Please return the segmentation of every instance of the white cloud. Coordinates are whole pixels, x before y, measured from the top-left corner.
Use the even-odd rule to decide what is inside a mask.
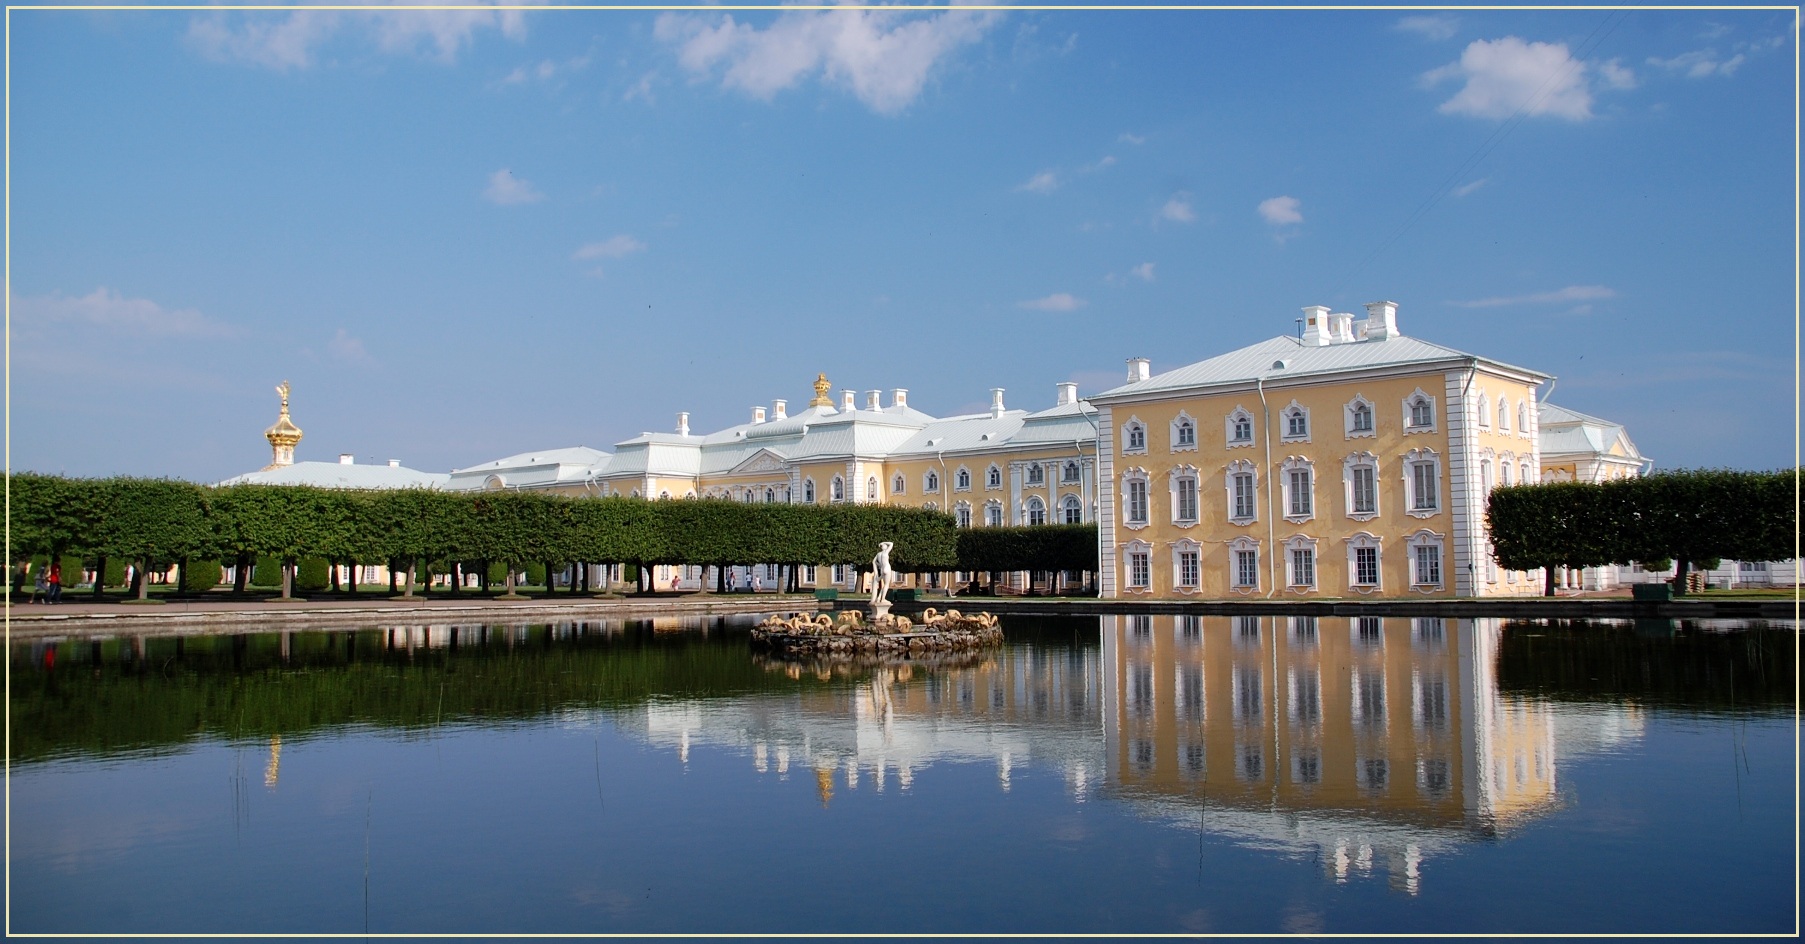
[[[1260,216],[1270,224],[1277,226],[1299,224],[1303,223],[1303,217],[1300,211],[1300,202],[1297,198],[1289,196],[1278,196],[1262,201],[1257,209]]]
[[[540,192],[529,182],[513,175],[509,169],[503,168],[495,172],[490,176],[488,185],[483,192],[484,199],[501,206],[509,206],[537,202],[544,199],[544,194]]]
[[[1129,272],[1134,276],[1146,281],[1150,282],[1155,279],[1155,264],[1152,262],[1144,262],[1133,267]]]
[[[833,10],[785,13],[763,30],[731,17],[666,13],[657,18],[654,35],[677,48],[678,63],[693,75],[712,77],[719,71],[722,85],[766,100],[817,75],[825,82],[847,88],[866,106],[881,114],[898,114],[918,97],[935,65],[955,48],[979,40],[997,19],[996,14],[956,11],[935,15],[885,10]]]
[[[1617,90],[1634,89],[1639,83],[1633,71],[1626,67],[1622,66],[1619,59],[1614,58],[1597,65],[1597,69],[1601,80],[1607,87]]]
[[[1124,132],[1117,137],[1119,142],[1138,146],[1144,144],[1147,140],[1145,136]]]
[[[1506,307],[1530,304],[1548,304],[1572,302],[1585,302],[1616,297],[1616,290],[1600,285],[1578,285],[1565,287],[1557,290],[1516,296],[1483,298],[1475,300],[1452,302],[1456,306],[1466,308],[1483,308]]]
[[[615,236],[603,241],[586,244],[572,254],[572,259],[578,261],[600,259],[616,259],[646,249],[645,243],[625,234]]]
[[[1476,191],[1486,185],[1489,181],[1489,177],[1478,179],[1455,188],[1452,192],[1453,196],[1458,197],[1464,197]]]
[[[29,332],[37,326],[58,323],[82,325],[99,328],[107,332],[143,336],[192,337],[228,337],[243,334],[238,327],[209,319],[195,308],[168,309],[148,299],[125,297],[110,288],[97,287],[91,294],[78,297],[63,296],[59,291],[46,296],[16,297],[11,301],[13,330]]]
[[[645,101],[649,104],[654,102],[653,81],[656,75],[656,71],[645,73],[631,86],[623,94],[621,100],[626,103],[637,99]]]
[[[1060,292],[1038,299],[1019,302],[1018,307],[1034,310],[1057,312],[1066,312],[1073,311],[1084,306],[1087,302],[1068,293]]]
[[[1429,88],[1451,78],[1466,81],[1460,91],[1439,106],[1440,112],[1496,119],[1508,118],[1520,112],[1530,116],[1550,115],[1574,121],[1591,119],[1592,92],[1586,77],[1586,63],[1572,58],[1565,44],[1527,42],[1513,35],[1496,40],[1477,40],[1467,46],[1459,61],[1423,74],[1422,83]]]
[[[1415,15],[1403,17],[1394,25],[1397,30],[1416,33],[1431,41],[1444,41],[1453,37],[1458,31],[1459,21],[1456,17],[1446,14],[1434,14],[1432,15]]]
[[[524,84],[529,81],[548,83],[552,81],[586,69],[591,61],[586,55],[559,62],[548,59],[542,60],[536,64],[523,65],[516,68],[500,81],[502,85]]]
[[[1103,170],[1115,164],[1118,160],[1112,155],[1106,155],[1095,163],[1083,169],[1089,172],[1094,172]]]
[[[1026,191],[1038,193],[1048,193],[1058,188],[1060,183],[1055,172],[1050,169],[1036,174],[1027,181],[1015,189],[1019,191]]]
[[[338,328],[334,337],[327,342],[327,351],[334,358],[342,362],[354,364],[364,364],[372,361],[361,339],[350,337],[345,328]]]
[[[1714,75],[1729,77],[1746,61],[1746,56],[1740,53],[1723,59],[1715,49],[1706,49],[1684,53],[1668,59],[1650,57],[1647,64],[1685,75],[1689,78],[1706,78]]]
[[[1190,202],[1190,194],[1186,192],[1180,192],[1169,198],[1159,211],[1159,218],[1167,220],[1184,223],[1195,222],[1196,214]]]
[[[284,71],[314,66],[320,48],[343,31],[358,34],[384,53],[421,55],[452,63],[464,47],[474,44],[477,33],[493,29],[516,41],[526,36],[524,14],[521,10],[471,11],[412,9],[406,4],[386,9],[351,12],[300,10],[280,17],[270,13],[204,14],[189,22],[188,42],[204,55],[217,61],[238,62]]]

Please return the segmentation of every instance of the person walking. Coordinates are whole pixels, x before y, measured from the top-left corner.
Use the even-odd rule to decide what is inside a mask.
[[[38,568],[34,575],[33,589],[28,599],[29,603],[48,602],[49,596],[49,586],[47,574],[44,568]]]
[[[49,567],[48,582],[48,603],[61,603],[61,570],[59,561],[53,561]]]

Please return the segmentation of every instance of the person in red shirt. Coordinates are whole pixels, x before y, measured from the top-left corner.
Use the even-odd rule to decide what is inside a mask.
[[[61,575],[60,562],[52,562],[49,571],[48,581],[49,585],[48,603],[61,603]]]

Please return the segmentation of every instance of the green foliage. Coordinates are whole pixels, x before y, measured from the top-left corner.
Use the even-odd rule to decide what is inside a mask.
[[[296,592],[309,593],[322,591],[330,587],[330,575],[329,562],[323,557],[306,557],[299,560],[294,580],[293,588]]]
[[[505,583],[508,570],[508,565],[498,561],[489,562],[487,570],[487,579],[493,585],[499,585]]]
[[[218,586],[223,575],[223,571],[218,560],[203,558],[195,558],[187,561],[181,575],[181,590],[186,593],[197,593],[206,591]]]
[[[125,576],[126,562],[117,557],[107,557],[104,572],[101,578],[104,586],[109,587],[122,586],[125,582]]]
[[[546,577],[546,567],[541,563],[528,563],[525,568],[526,583],[530,585],[547,586]]]
[[[1098,532],[1095,524],[973,528],[959,531],[957,541],[957,570],[982,572],[1005,571],[1057,571],[1070,570],[1095,571],[1098,567]]]
[[[255,560],[250,579],[250,585],[260,587],[280,587],[282,580],[281,561],[273,556],[265,555],[259,555]]]

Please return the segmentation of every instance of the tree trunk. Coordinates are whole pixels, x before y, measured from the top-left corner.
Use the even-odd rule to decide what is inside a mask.
[[[490,561],[485,559],[479,562],[480,571],[479,582],[479,589],[485,595],[491,592],[490,567]]]
[[[235,557],[233,592],[235,596],[241,596],[246,593],[250,571],[254,565],[254,556],[246,552],[239,552]]]
[[[340,563],[335,559],[329,561],[330,579],[330,591],[335,594],[341,592],[340,572]]]
[[[294,564],[292,560],[284,560],[281,565],[281,598],[285,600],[292,599],[292,592],[294,572]]]
[[[147,599],[149,581],[148,576],[149,567],[150,563],[148,558],[141,559],[137,583],[137,599],[142,601]]]
[[[1557,567],[1553,565],[1546,565],[1544,568],[1544,596],[1548,597],[1552,597],[1556,596],[1556,577]]]
[[[462,578],[462,567],[461,562],[452,562],[449,567],[449,580],[450,592],[455,596],[460,590],[460,586]]]
[[[580,581],[582,593],[586,594],[590,592],[590,565],[586,563],[580,563],[573,566],[578,568],[579,572],[576,576]],[[573,587],[577,581],[573,579]]]
[[[406,576],[407,580],[404,594],[407,598],[411,598],[414,592],[415,578],[415,568],[416,564],[414,559],[410,558],[407,569]]]
[[[505,577],[504,581],[505,595],[510,597],[515,595],[515,572],[511,563],[505,567]]]
[[[1690,569],[1690,559],[1685,556],[1677,556],[1675,577],[1673,579],[1673,596],[1684,596],[1687,592],[1688,576]]]
[[[96,576],[92,592],[94,597],[98,599],[102,597],[104,588],[108,558],[103,554],[98,557]]]
[[[716,573],[717,593],[723,594],[727,592],[727,568],[724,566],[716,566]]]
[[[392,596],[397,591],[397,569],[398,559],[391,558],[388,562],[389,584],[389,591]],[[410,581],[410,594],[411,592],[411,579]]]
[[[358,571],[360,566],[359,562],[354,560],[349,563],[348,568],[348,592],[352,595],[357,595],[359,583]]]

